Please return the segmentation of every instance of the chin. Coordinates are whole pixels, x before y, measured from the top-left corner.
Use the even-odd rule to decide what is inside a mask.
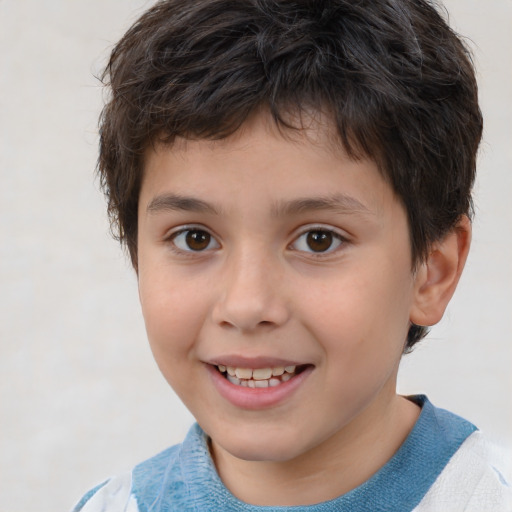
[[[239,445],[228,442],[227,444],[220,445],[233,456],[239,459],[248,461],[273,462],[285,462],[294,459],[298,454],[292,450],[282,446],[273,446],[268,443],[251,443],[251,446],[243,445]]]
[[[263,429],[252,429],[244,435],[242,432],[233,433],[228,431],[228,429],[223,430],[221,435],[216,436],[214,431],[210,437],[224,450],[234,457],[243,460],[250,461],[285,462],[295,458],[305,451],[302,446],[298,438],[284,429],[273,427],[271,432],[267,432]]]

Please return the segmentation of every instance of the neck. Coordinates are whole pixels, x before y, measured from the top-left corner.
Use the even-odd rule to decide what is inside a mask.
[[[376,400],[352,422],[344,427],[320,445],[291,460],[285,461],[249,461],[238,459],[213,442],[211,448],[214,461],[221,479],[230,492],[244,502],[261,506],[291,506],[316,504],[333,499],[357,487],[367,480],[388,462],[404,441],[416,422],[420,411],[418,406],[394,393],[392,397],[383,408],[382,401]]]

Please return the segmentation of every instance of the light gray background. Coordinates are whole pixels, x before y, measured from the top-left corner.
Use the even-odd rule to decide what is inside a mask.
[[[109,239],[103,199],[93,178],[97,141],[96,121],[103,95],[94,74],[98,74],[112,45],[151,2],[139,0],[0,0],[0,512],[46,512],[69,509],[77,498],[92,485],[182,439],[192,419],[158,373],[146,342],[134,275],[116,243]],[[436,404],[460,413],[478,425],[506,451],[512,446],[512,343],[510,331],[512,316],[512,183],[511,96],[512,0],[450,0],[446,2],[455,28],[472,39],[478,69],[486,128],[480,156],[476,198],[477,214],[472,251],[464,277],[443,322],[432,331],[430,339],[404,360],[399,385],[401,393],[426,392]]]

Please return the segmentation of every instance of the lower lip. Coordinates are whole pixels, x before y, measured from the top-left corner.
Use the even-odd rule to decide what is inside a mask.
[[[290,397],[306,380],[313,370],[313,366],[309,366],[286,382],[274,387],[260,388],[249,388],[234,384],[228,381],[218,370],[214,365],[206,364],[207,368],[214,385],[221,396],[235,406],[239,408],[251,410],[258,410],[268,408],[279,405]]]

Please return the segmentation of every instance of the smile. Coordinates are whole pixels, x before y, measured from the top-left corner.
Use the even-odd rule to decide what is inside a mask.
[[[315,368],[313,364],[299,364],[290,362],[286,364],[280,361],[260,360],[256,358],[249,360],[237,357],[227,357],[225,361],[218,361],[206,365],[214,387],[221,396],[237,408],[252,410],[262,410],[272,407],[276,407],[287,402],[296,393],[303,387]]]
[[[228,381],[234,385],[251,388],[261,388],[276,387],[286,382],[299,373],[304,368],[295,366],[258,368],[256,369],[232,367],[231,366],[217,365],[218,371],[225,376]]]

